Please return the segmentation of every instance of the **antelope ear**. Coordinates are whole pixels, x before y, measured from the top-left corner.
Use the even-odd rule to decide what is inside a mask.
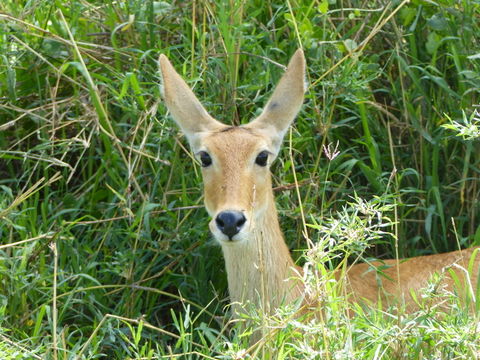
[[[192,147],[193,147],[198,134],[204,132],[212,131],[226,126],[219,122],[209,115],[186,83],[175,70],[166,56],[161,54],[159,60],[163,89],[163,95],[165,103],[175,121],[184,133]]]
[[[298,49],[292,57],[285,72],[280,80],[267,104],[260,116],[245,126],[246,127],[262,130],[271,137],[276,153],[279,150],[283,137],[299,111],[303,103],[305,90],[305,58],[302,50]]]

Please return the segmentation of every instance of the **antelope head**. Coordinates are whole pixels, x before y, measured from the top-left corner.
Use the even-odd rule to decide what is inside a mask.
[[[201,164],[204,183],[205,206],[212,219],[209,225],[211,231],[218,242],[224,246],[235,246],[235,244],[248,242],[252,237],[257,223],[265,218],[270,206],[274,206],[269,168],[279,151],[282,140],[289,126],[293,121],[303,102],[305,87],[304,83],[305,63],[303,52],[299,49],[293,56],[285,72],[260,116],[248,124],[235,127],[224,125],[210,116],[185,82],[174,69],[166,56],[161,55],[159,60],[162,79],[164,100],[170,113],[185,135],[195,156]]]

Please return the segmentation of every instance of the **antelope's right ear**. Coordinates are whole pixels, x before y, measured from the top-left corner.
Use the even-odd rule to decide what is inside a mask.
[[[195,142],[196,137],[199,133],[211,131],[225,127],[225,126],[210,116],[204,108],[186,83],[175,70],[166,56],[161,54],[159,60],[159,64],[163,88],[163,95],[165,103],[172,116],[186,136],[192,148]]]

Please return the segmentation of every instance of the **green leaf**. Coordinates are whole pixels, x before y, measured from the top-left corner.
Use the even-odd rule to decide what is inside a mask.
[[[385,190],[384,187],[378,180],[377,172],[375,171],[367,165],[362,161],[359,161],[358,164],[362,172],[372,186],[376,192],[382,192]]]
[[[16,74],[15,67],[11,66],[10,62],[6,56],[2,55],[3,62],[6,69],[6,76],[8,93],[10,101],[15,102],[17,97],[16,92]],[[1,81],[0,84],[1,86]]]
[[[442,31],[446,30],[448,26],[448,22],[442,14],[435,14],[429,19],[427,21],[428,26],[437,31]]]
[[[428,35],[426,45],[426,49],[429,54],[431,54],[435,53],[439,46],[440,46],[442,38],[441,36],[434,32],[432,32]]]
[[[401,9],[400,14],[402,21],[404,27],[407,27],[412,23],[416,16],[417,12],[416,8],[409,7],[405,7]]]
[[[329,8],[329,4],[328,0],[323,0],[318,6],[318,11],[321,13],[325,14],[327,13]]]
[[[358,47],[358,45],[356,41],[351,39],[347,39],[343,41],[343,42],[347,51],[351,53],[352,52]]]
[[[474,236],[474,242],[473,246],[480,246],[480,224],[477,228],[477,229]]]

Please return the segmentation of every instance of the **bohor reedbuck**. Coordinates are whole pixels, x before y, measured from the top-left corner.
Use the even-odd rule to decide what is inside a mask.
[[[305,58],[302,50],[297,50],[263,110],[259,116],[249,123],[241,126],[231,126],[221,123],[210,116],[186,83],[175,70],[165,55],[160,56],[159,63],[161,72],[164,101],[171,115],[186,137],[193,153],[202,166],[205,207],[211,217],[210,231],[221,246],[224,256],[231,302],[235,304],[234,313],[240,310],[241,304],[249,303],[271,312],[280,305],[298,301],[311,304],[318,300],[305,298],[304,284],[300,281],[302,269],[296,266],[289,252],[279,222],[273,193],[270,166],[278,154],[285,134],[302,106],[306,89],[305,74]],[[412,294],[425,287],[433,274],[444,271],[441,282],[447,289],[465,291],[475,302],[475,294],[478,290],[478,275],[480,260],[478,247],[446,253],[412,258],[398,261],[394,259],[353,265],[345,269],[336,271],[335,277],[344,279],[349,301],[361,301],[374,304],[381,300],[383,305],[399,300],[409,309],[414,309],[416,304]],[[378,274],[370,269],[376,265],[382,265],[382,281],[378,281]],[[459,289],[453,285],[460,283],[464,285]]]

